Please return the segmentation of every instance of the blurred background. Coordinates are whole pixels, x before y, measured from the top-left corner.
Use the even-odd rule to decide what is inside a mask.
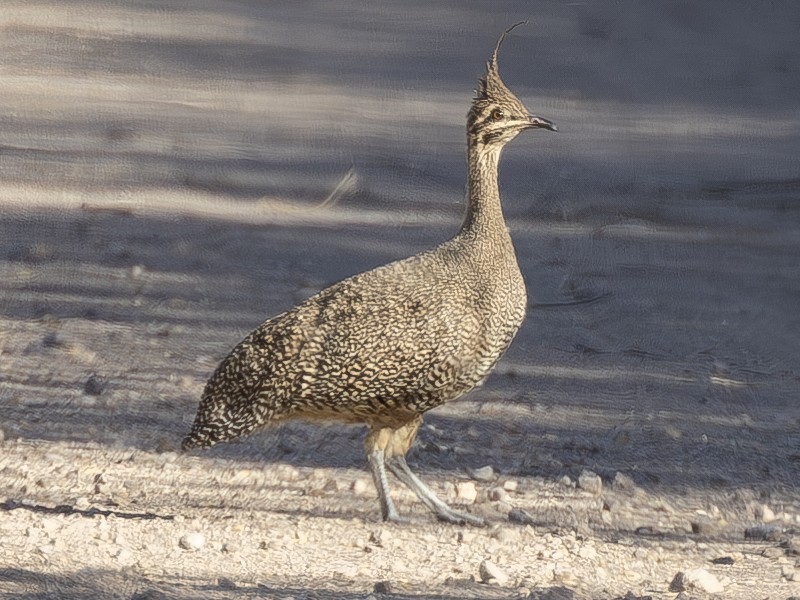
[[[420,438],[421,448],[451,448],[468,433],[461,452],[418,453],[424,468],[493,465],[511,473],[555,477],[589,467],[604,475],[623,469],[643,485],[730,489],[742,486],[796,490],[800,478],[800,37],[800,6],[794,0],[735,3],[721,1],[425,2],[91,1],[4,1],[0,19],[0,417],[7,438],[77,441],[147,449],[170,448],[189,427],[205,379],[228,350],[258,323],[341,278],[432,246],[456,232],[463,209],[465,174],[465,114],[498,34],[518,20],[530,19],[507,39],[498,61],[504,81],[533,112],[556,122],[560,133],[533,132],[507,147],[501,166],[501,192],[532,303],[528,321],[494,377],[465,401],[433,412]],[[361,448],[344,433],[297,425],[216,450],[218,456],[246,456],[315,465],[360,466]],[[319,452],[324,444],[338,445],[340,452]]]

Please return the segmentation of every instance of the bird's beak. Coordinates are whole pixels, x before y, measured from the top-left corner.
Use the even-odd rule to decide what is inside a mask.
[[[531,115],[528,117],[529,123],[528,128],[543,128],[554,132],[558,131],[556,125],[551,121],[547,119],[540,117]]]

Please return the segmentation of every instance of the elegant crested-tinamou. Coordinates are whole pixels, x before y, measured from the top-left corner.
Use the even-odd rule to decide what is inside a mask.
[[[328,287],[297,306],[264,322],[232,350],[208,380],[191,431],[183,442],[184,450],[241,437],[267,424],[293,418],[363,423],[370,427],[365,443],[366,456],[377,491],[384,521],[402,521],[390,494],[387,470],[408,486],[439,519],[454,523],[484,524],[482,517],[453,509],[440,499],[410,470],[405,458],[427,411],[464,395],[483,381],[509,346],[526,314],[526,290],[501,208],[498,184],[498,163],[505,144],[527,129],[557,129],[549,120],[531,115],[521,101],[503,84],[498,73],[497,53],[508,30],[500,36],[467,117],[468,199],[464,221],[456,236],[429,251],[356,275]]]

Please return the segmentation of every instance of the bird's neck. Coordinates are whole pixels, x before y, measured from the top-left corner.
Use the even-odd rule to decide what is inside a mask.
[[[461,230],[461,234],[483,238],[500,236],[507,239],[509,235],[503,216],[498,184],[498,166],[502,147],[492,147],[488,148],[484,145],[471,142],[468,145],[468,191],[466,215]]]

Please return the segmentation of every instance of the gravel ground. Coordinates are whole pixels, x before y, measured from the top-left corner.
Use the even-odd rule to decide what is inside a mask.
[[[205,380],[232,345],[257,324],[342,277],[427,248],[451,235],[459,224],[464,176],[463,124],[471,89],[499,30],[529,15],[527,3],[509,1],[491,10],[456,2],[401,8],[344,2],[295,3],[281,10],[260,2],[88,2],[72,5],[8,0],[1,11],[0,147],[0,597],[20,600],[246,598],[395,599],[424,598],[645,599],[675,598],[786,599],[800,597],[800,189],[796,170],[800,145],[800,12],[793,2],[774,2],[764,11],[717,2],[539,3],[531,26],[515,31],[500,60],[504,79],[534,111],[557,122],[561,133],[523,138],[507,149],[501,175],[506,211],[533,304],[516,342],[487,384],[464,399],[430,413],[408,460],[443,498],[491,520],[485,529],[440,524],[398,483],[393,494],[409,525],[384,524],[362,457],[363,428],[293,423],[202,452],[181,454],[177,446],[190,425]],[[338,185],[338,200],[314,207]]]

